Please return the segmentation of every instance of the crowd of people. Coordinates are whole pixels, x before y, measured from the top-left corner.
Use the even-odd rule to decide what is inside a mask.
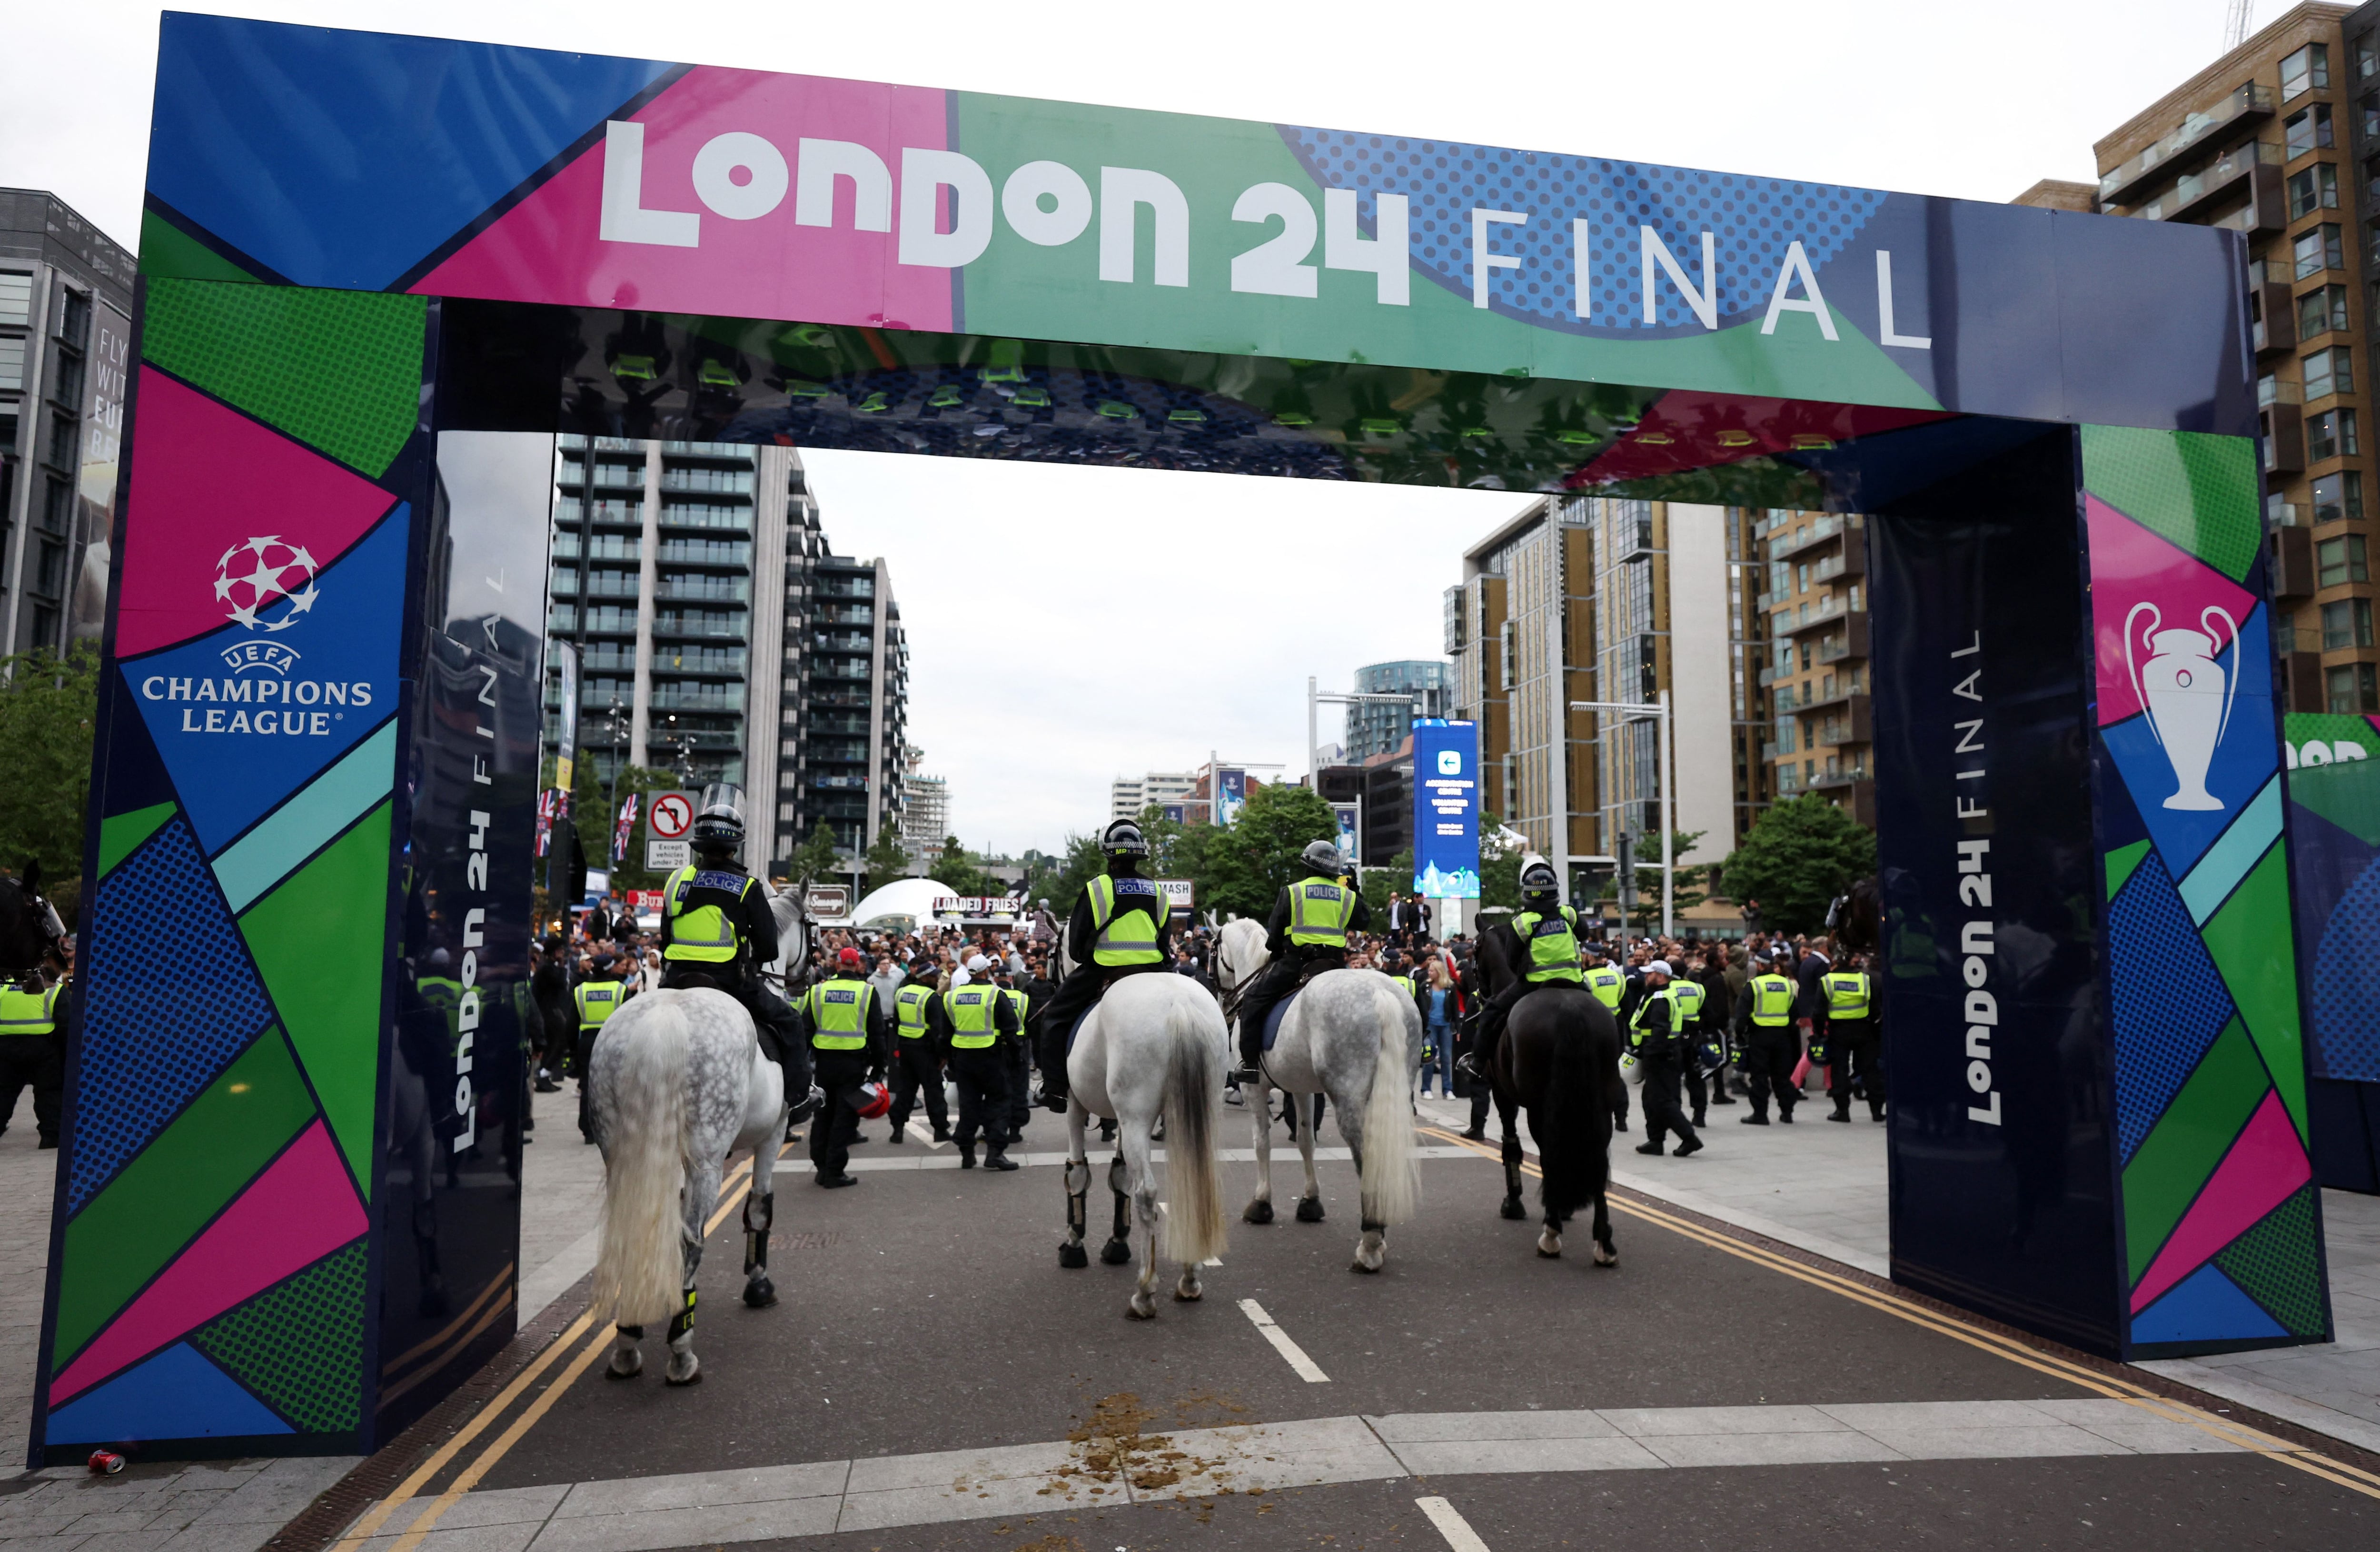
[[[756,974],[778,950],[760,889],[724,853],[672,879],[659,931],[647,934],[628,913],[599,906],[539,952],[531,991],[546,1025],[535,1087],[548,1093],[584,1072],[604,1019],[640,989],[660,985],[710,985],[747,1000],[769,1054],[785,1066],[789,1095],[818,1091],[808,1153],[820,1186],[851,1186],[850,1148],[868,1141],[867,1119],[888,1119],[887,1144],[902,1145],[921,1111],[933,1142],[957,1145],[961,1167],[1006,1171],[1034,1105],[1064,1109],[1066,1036],[1103,988],[1123,975],[1170,971],[1223,998],[1216,928],[1174,918],[1138,867],[1146,847],[1128,820],[1104,837],[1110,867],[1074,903],[1069,920],[887,931],[823,928],[778,988]],[[1873,985],[1856,955],[1838,965],[1828,939],[1755,932],[1741,942],[1661,937],[1604,940],[1542,891],[1504,928],[1528,971],[1495,1000],[1480,996],[1479,944],[1462,932],[1437,940],[1423,911],[1392,910],[1379,933],[1329,842],[1315,842],[1301,858],[1305,877],[1284,888],[1267,928],[1271,966],[1233,995],[1243,1040],[1228,1101],[1258,1061],[1264,1013],[1314,967],[1378,968],[1414,998],[1423,1033],[1418,1093],[1470,1099],[1468,1138],[1484,1139],[1491,1098],[1482,1062],[1514,1000],[1549,980],[1579,985],[1612,1011],[1641,1081],[1645,1155],[1698,1152],[1710,1108],[1744,1105],[1743,1124],[1790,1123],[1813,1075],[1822,1073],[1831,1121],[1848,1122],[1855,1100],[1884,1120],[1886,1097]],[[727,943],[735,965],[706,962],[687,944]],[[710,922],[697,915],[706,897],[724,915]],[[1623,1090],[1614,1122],[1627,1131],[1630,1107]],[[1062,976],[1061,940],[1077,971]]]

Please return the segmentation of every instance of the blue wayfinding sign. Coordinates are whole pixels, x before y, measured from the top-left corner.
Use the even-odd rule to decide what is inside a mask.
[[[1479,896],[1479,803],[1477,728],[1473,721],[1427,719],[1415,724],[1414,819],[1415,892],[1427,898],[1475,898]]]

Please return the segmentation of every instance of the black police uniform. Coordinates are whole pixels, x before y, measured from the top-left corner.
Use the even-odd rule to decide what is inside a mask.
[[[13,1117],[20,1092],[30,1085],[39,1145],[42,1149],[58,1147],[62,1122],[65,1052],[68,1044],[72,992],[70,980],[45,988],[37,977],[18,985],[17,995],[30,1017],[36,999],[47,1000],[50,1030],[31,1033],[8,1032],[0,1037],[0,1132],[5,1132]]]
[[[919,980],[898,988],[887,1016],[894,1030],[893,1057],[891,1068],[893,1098],[890,1116],[893,1143],[901,1142],[906,1123],[922,1100],[936,1142],[949,1140],[950,1121],[942,1077],[945,1057],[944,1032],[938,1021],[940,998],[929,982]],[[912,1035],[899,1019],[899,1005],[903,993],[922,992],[923,1032]]]
[[[1157,925],[1157,963],[1108,967],[1093,964],[1092,955],[1099,932],[1093,911],[1088,889],[1078,897],[1069,919],[1065,943],[1075,968],[1058,984],[1043,1012],[1036,1059],[1042,1073],[1044,1103],[1053,1109],[1062,1109],[1067,1087],[1065,1068],[1068,1040],[1074,1027],[1110,985],[1127,975],[1169,969],[1172,958],[1170,913],[1161,913]],[[1141,879],[1136,859],[1112,859],[1106,869],[1110,878]]]
[[[979,1130],[985,1142],[987,1161],[1004,1160],[1007,1143],[1008,1087],[1013,1060],[1006,1043],[1022,1037],[1022,1027],[1012,1004],[988,976],[964,988],[954,987],[935,1004],[944,1037],[949,1044],[950,1071],[957,1089],[958,1111],[953,1134],[964,1168],[973,1168],[975,1144]],[[978,1048],[962,1047],[956,1043],[962,1037],[951,1013],[951,999],[978,989],[990,993],[990,1045]]]
[[[1010,983],[1010,978],[1004,975],[995,978],[997,983],[1013,1002],[1019,996],[1026,998],[1026,1009],[1018,1016],[1019,1031],[1014,1038],[1006,1043],[1004,1049],[1010,1060],[1007,1100],[1004,1117],[1009,1143],[1021,1143],[1032,1109],[1031,1076],[1034,1061],[1034,1048],[1030,1037],[1034,1015],[1029,995]]]
[[[1264,1026],[1274,1008],[1292,992],[1311,965],[1318,963],[1342,968],[1347,958],[1344,945],[1296,945],[1290,940],[1289,931],[1293,915],[1293,886],[1282,887],[1267,922],[1267,947],[1271,957],[1240,999],[1236,1015],[1243,1068],[1255,1068],[1260,1064]],[[1368,904],[1359,891],[1349,891],[1354,897],[1346,931],[1353,933],[1367,930],[1371,919]],[[1300,884],[1318,879],[1334,881],[1340,876],[1327,871],[1309,871]]]
[[[673,911],[674,902],[665,901],[661,928],[663,989],[710,988],[723,991],[742,1003],[753,1019],[762,1052],[783,1068],[786,1097],[797,1101],[807,1095],[813,1081],[808,1046],[797,1037],[791,1009],[759,976],[758,966],[772,962],[780,952],[774,917],[769,907],[764,887],[736,861],[707,858],[698,863],[681,908]],[[709,961],[670,957],[669,951],[677,916],[706,905],[719,906],[737,933],[737,953],[729,961]]]
[[[1643,1070],[1643,1104],[1647,1141],[1637,1149],[1645,1153],[1660,1153],[1667,1133],[1679,1136],[1682,1154],[1697,1150],[1702,1146],[1681,1104],[1682,1064],[1690,1056],[1687,1036],[1677,1027],[1678,1003],[1647,987],[1626,1032]]]
[[[820,1183],[848,1183],[849,1149],[858,1132],[858,1116],[852,1101],[862,1085],[882,1073],[889,1051],[885,1012],[870,983],[853,974],[838,973],[812,988],[794,1015],[803,1045],[815,1063],[816,1084],[825,1092],[825,1106],[810,1124],[808,1154]],[[808,1011],[810,998],[826,1000],[853,995],[865,1000],[864,1046],[857,1049],[817,1049],[813,1043],[820,1037]]]
[[[1769,1097],[1774,1095],[1779,1121],[1790,1124],[1802,1092],[1791,1080],[1801,1053],[1801,1039],[1792,1019],[1794,996],[1791,978],[1758,968],[1734,1003],[1733,1021],[1738,1064],[1745,1078],[1750,1113],[1745,1123],[1766,1124]],[[1785,983],[1783,1022],[1761,1025],[1753,1016],[1761,1000],[1760,979],[1772,976]]]

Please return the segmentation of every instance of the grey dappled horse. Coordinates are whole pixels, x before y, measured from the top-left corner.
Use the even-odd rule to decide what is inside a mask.
[[[1421,1046],[1420,1016],[1413,1000],[1379,971],[1342,969],[1324,972],[1306,983],[1282,1016],[1274,1048],[1264,1053],[1254,1092],[1244,1097],[1255,1134],[1258,1187],[1243,1215],[1251,1224],[1271,1222],[1269,1090],[1277,1086],[1289,1095],[1305,1183],[1295,1213],[1299,1222],[1321,1222],[1324,1213],[1314,1159],[1315,1128],[1306,1095],[1327,1094],[1342,1139],[1353,1152],[1360,1180],[1361,1232],[1353,1270],[1377,1273],[1385,1263],[1387,1227],[1412,1219],[1419,1199],[1413,1136],[1412,1095]],[[1263,924],[1241,917],[1223,926],[1216,951],[1217,978],[1228,992],[1244,986],[1269,960]]]

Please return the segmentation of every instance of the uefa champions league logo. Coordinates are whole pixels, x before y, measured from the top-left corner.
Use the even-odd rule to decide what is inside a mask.
[[[289,628],[317,602],[316,562],[304,546],[291,544],[275,536],[250,539],[227,550],[219,561],[214,584],[215,599],[226,606],[227,618],[249,629],[278,632]],[[291,606],[278,620],[265,621],[260,617],[264,609],[285,598]]]
[[[2126,615],[2123,645],[2128,673],[2150,730],[2167,756],[2178,783],[2177,791],[2162,802],[2164,808],[2180,810],[2221,810],[2227,806],[2204,785],[2216,749],[2226,734],[2237,687],[2238,651],[2234,651],[2234,673],[2228,676],[2214,658],[2216,651],[2239,646],[2239,624],[2220,608],[2210,605],[2202,611],[2197,628],[2164,628],[2157,605],[2141,600]],[[2144,612],[2148,621],[2137,633],[2138,644],[2148,649],[2144,660],[2136,661],[2136,625]]]

